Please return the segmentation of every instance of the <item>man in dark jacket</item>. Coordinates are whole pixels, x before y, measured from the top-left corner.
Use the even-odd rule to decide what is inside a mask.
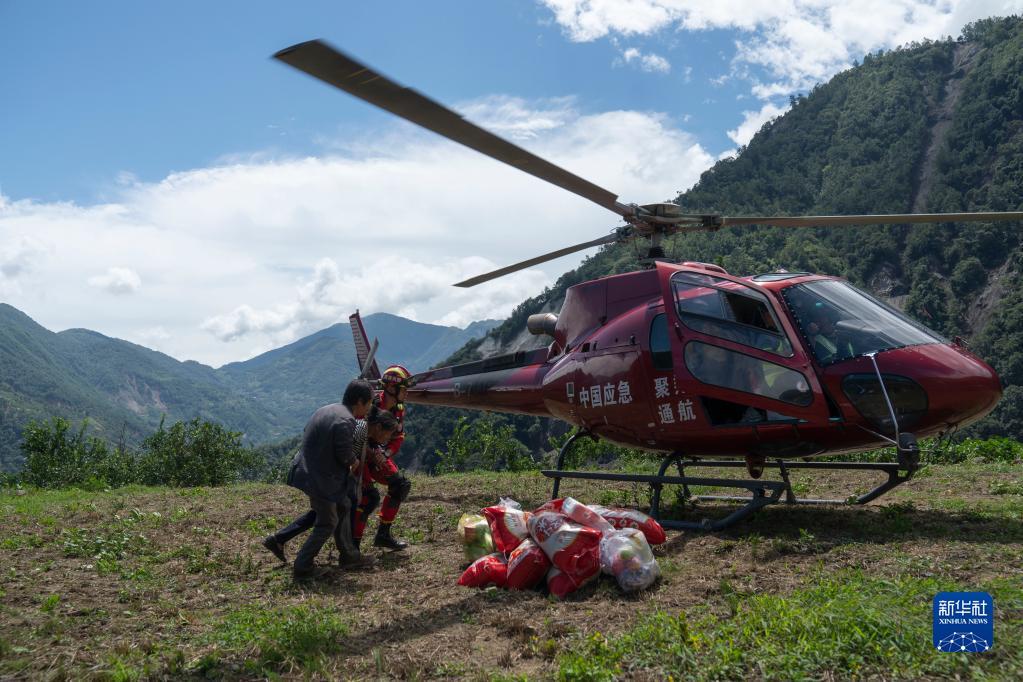
[[[301,449],[295,458],[289,473],[287,483],[307,494],[316,520],[310,535],[299,551],[294,562],[293,572],[295,579],[306,579],[314,573],[314,560],[325,542],[341,527],[336,539],[343,563],[358,563],[358,552],[351,540],[349,482],[352,467],[358,462],[358,453],[353,453],[353,437],[357,420],[365,417],[371,406],[374,388],[368,381],[356,380],[349,384],[340,403],[326,405],[315,412],[305,427]]]
[[[365,421],[357,420],[353,444],[353,457],[357,457],[365,450],[365,463],[369,468],[378,467],[384,459],[383,445],[391,441],[398,427],[398,421],[391,412],[372,407],[366,417]],[[315,511],[311,510],[287,526],[268,536],[263,541],[263,546],[283,562],[288,562],[283,548],[291,539],[307,531],[315,525],[316,517]],[[361,529],[356,520],[358,501],[355,496],[357,484],[352,479],[358,479],[358,473],[350,475],[349,493],[352,511],[350,513],[353,546],[349,549],[359,552],[361,535],[357,531]],[[338,547],[346,547],[347,535],[337,541]],[[339,534],[342,529],[340,522],[334,535]],[[342,556],[342,565],[348,563]]]

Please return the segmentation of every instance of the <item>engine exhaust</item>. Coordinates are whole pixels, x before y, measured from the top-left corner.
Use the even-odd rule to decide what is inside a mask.
[[[557,315],[553,313],[538,313],[529,316],[527,319],[527,328],[530,333],[534,335],[546,335],[554,337],[556,324],[558,319]]]

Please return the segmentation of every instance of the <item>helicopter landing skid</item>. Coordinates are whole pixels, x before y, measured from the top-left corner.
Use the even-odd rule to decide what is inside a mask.
[[[664,457],[657,475],[602,472],[565,471],[560,469],[563,457],[559,455],[559,470],[542,470],[543,475],[554,479],[552,499],[558,496],[561,479],[576,479],[647,483],[652,489],[650,515],[666,528],[688,530],[718,531],[728,527],[766,506],[778,503],[798,505],[839,505],[864,504],[877,498],[911,478],[919,466],[916,462],[860,462],[776,461],[764,463],[764,468],[779,469],[781,480],[714,478],[693,477],[686,474],[685,467],[700,466],[704,467],[745,468],[746,462],[733,460],[685,460],[678,453]],[[844,499],[799,499],[794,492],[789,477],[789,471],[794,469],[877,471],[885,473],[888,479],[865,494]],[[686,499],[694,501],[720,501],[745,503],[738,509],[718,520],[704,519],[698,522],[661,518],[661,493],[664,485],[681,485]],[[690,486],[722,487],[744,489],[750,493],[749,497],[737,495],[691,495]],[[671,464],[676,465],[679,476],[665,475]]]

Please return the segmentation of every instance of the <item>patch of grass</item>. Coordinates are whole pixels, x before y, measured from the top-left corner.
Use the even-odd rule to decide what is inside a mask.
[[[175,558],[184,559],[187,573],[212,573],[220,566],[219,561],[213,556],[214,552],[209,544],[204,544],[200,546],[189,544],[185,544],[176,548],[170,553],[157,557],[158,562],[164,559]]]
[[[123,570],[120,575],[121,579],[135,582],[146,583],[152,582],[154,580],[154,576],[149,568],[143,566]]]
[[[559,677],[564,680],[609,680],[619,677],[647,677],[701,680],[754,678],[770,680],[930,677],[940,678],[989,676],[1018,679],[1023,672],[1021,625],[1023,621],[1023,584],[1018,580],[999,580],[982,587],[993,594],[1001,616],[994,651],[982,656],[936,652],[931,644],[931,600],[938,591],[978,588],[949,585],[932,578],[902,578],[890,580],[868,576],[859,571],[846,571],[830,576],[818,575],[803,588],[789,595],[740,593],[729,586],[724,595],[733,616],[722,621],[705,609],[676,615],[660,612],[646,618],[630,630],[612,638],[595,631],[559,657]]]
[[[217,625],[209,636],[210,641],[223,654],[241,659],[243,667],[250,673],[259,674],[288,670],[296,667],[308,670],[321,669],[324,657],[341,651],[341,639],[349,632],[349,626],[337,613],[336,608],[325,604],[304,604],[280,608],[247,607],[231,612]],[[222,662],[206,660],[198,665],[210,673]]]
[[[54,593],[43,599],[39,609],[44,613],[50,613],[54,611],[59,604],[61,595]]]
[[[1018,480],[1016,481],[996,481],[990,484],[989,488],[989,492],[994,495],[1023,495],[1023,481]]]
[[[111,654],[106,658],[105,665],[102,669],[100,677],[109,682],[135,682],[142,679],[146,674],[146,669],[131,659],[117,654]]]
[[[65,556],[89,558],[94,559],[97,571],[101,573],[112,573],[120,570],[120,561],[130,553],[142,553],[148,545],[148,540],[142,535],[123,525],[118,525],[92,532],[82,528],[73,528],[65,530],[61,536],[61,547]]]
[[[187,518],[194,513],[188,509],[184,507],[177,507],[172,513],[170,518],[172,522],[177,522],[183,520]]]
[[[90,558],[95,560],[97,570],[101,573],[111,573],[120,570],[119,561],[125,558],[129,553],[140,553],[147,547],[148,541],[143,535],[133,532],[131,528],[120,525],[91,532],[82,528],[73,528],[65,530],[62,534],[61,546],[64,556]]]
[[[827,545],[817,540],[816,536],[803,528],[799,528],[799,537],[795,539],[779,538],[775,538],[770,541],[771,550],[779,555],[810,555],[819,553],[827,549]]]
[[[417,527],[403,528],[403,524],[400,521],[395,524],[394,533],[397,537],[401,537],[407,539],[412,545],[422,544],[426,536],[426,535],[423,529]]]
[[[126,524],[135,524],[143,526],[157,527],[163,525],[166,521],[161,513],[157,511],[144,512],[137,508],[133,508],[130,512],[122,521]]]
[[[34,548],[42,546],[45,542],[44,539],[36,535],[28,534],[20,534],[6,537],[0,540],[0,549],[7,550],[12,550],[30,547]]]
[[[67,514],[80,511],[95,511],[98,507],[98,503],[110,500],[115,502],[128,497],[159,492],[162,488],[132,486],[110,491],[86,491],[78,489],[47,490],[27,488],[21,493],[5,491],[0,491],[0,509],[6,514],[16,514],[29,518],[33,518],[47,525],[55,524],[57,519],[52,516],[57,513]],[[50,522],[46,522],[43,517],[50,517]]]
[[[283,526],[285,522],[275,517],[271,516],[269,517],[263,517],[246,521],[245,528],[250,535],[258,537],[262,537],[274,531]]]

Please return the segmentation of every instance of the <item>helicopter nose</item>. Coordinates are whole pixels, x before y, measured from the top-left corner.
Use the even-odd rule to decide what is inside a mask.
[[[953,368],[953,376],[946,378],[943,373],[938,373],[930,380],[934,386],[933,390],[929,390],[934,411],[943,415],[945,422],[964,427],[984,417],[995,408],[1002,395],[1002,387],[1000,379],[992,367],[962,346],[954,345],[937,346],[940,350],[940,360],[947,366]]]
[[[933,344],[907,347],[879,353],[875,358],[893,400],[914,407],[915,417],[905,426],[920,436],[932,435],[951,426],[964,427],[982,418],[993,410],[1002,394],[1000,378],[988,364],[962,347],[950,344],[943,345]],[[852,399],[851,389],[856,390],[850,381],[855,375],[851,375],[843,382],[846,395]]]

